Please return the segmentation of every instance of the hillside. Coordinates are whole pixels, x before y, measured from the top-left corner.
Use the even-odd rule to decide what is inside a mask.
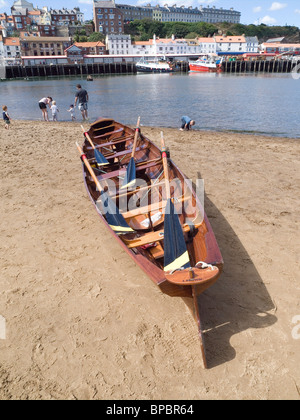
[[[292,26],[268,26],[264,24],[254,25],[233,24],[226,22],[215,24],[211,24],[204,22],[195,23],[175,22],[160,22],[147,19],[137,20],[125,25],[125,33],[131,35],[134,40],[147,40],[153,37],[154,34],[161,38],[166,38],[170,37],[174,34],[176,38],[187,38],[192,39],[198,36],[203,37],[211,36],[214,34],[222,34],[230,36],[238,35],[253,36],[257,36],[260,42],[263,42],[270,38],[275,38],[284,37],[287,42],[300,43],[300,31],[298,27]]]

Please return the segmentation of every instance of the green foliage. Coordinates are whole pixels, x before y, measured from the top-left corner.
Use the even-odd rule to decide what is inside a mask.
[[[88,37],[88,41],[90,42],[94,42],[103,41],[105,39],[105,35],[102,34],[98,32],[94,32]]]
[[[161,22],[148,19],[143,19],[141,20],[136,20],[125,25],[125,33],[135,37],[136,40],[147,40],[153,38],[154,33],[157,37],[164,38],[170,38],[173,34],[177,38],[187,38],[193,35],[193,38],[198,37],[204,37],[213,36],[213,34],[218,34],[219,30],[228,35],[235,36],[241,35],[250,36],[257,36],[260,42],[269,38],[299,36],[299,28],[292,26],[268,26],[264,24],[256,25],[252,24],[248,25],[238,24],[232,24],[228,22],[222,22],[217,24],[213,24],[205,22],[192,23],[180,22]]]
[[[194,39],[198,37],[198,34],[195,32],[191,32],[187,34],[185,38],[188,39]]]

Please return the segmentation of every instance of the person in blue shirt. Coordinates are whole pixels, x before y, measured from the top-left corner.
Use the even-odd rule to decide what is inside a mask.
[[[3,118],[5,125],[5,129],[9,129],[10,122],[10,118],[7,111],[7,106],[3,105],[5,106],[2,106],[3,114]]]
[[[193,125],[195,125],[195,121],[190,118],[191,117],[186,116],[182,116],[181,120],[182,124],[180,130],[182,131],[186,130],[190,130]]]

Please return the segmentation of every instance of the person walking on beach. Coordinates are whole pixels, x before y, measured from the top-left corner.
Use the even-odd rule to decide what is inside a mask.
[[[49,95],[48,97],[42,98],[39,102],[39,108],[41,109],[42,113],[42,114],[44,121],[49,121],[47,109],[47,107],[48,105],[50,109],[51,107],[52,98]]]
[[[193,125],[195,125],[195,121],[190,118],[191,117],[186,116],[182,116],[181,121],[182,122],[180,130],[182,131],[186,130],[190,130]]]
[[[5,129],[9,129],[10,123],[10,118],[7,111],[7,106],[5,105],[2,107],[3,111],[3,118],[5,125]]]
[[[82,88],[80,84],[77,84],[76,89],[77,87],[77,91],[75,95],[75,100],[74,104],[75,108],[78,100],[78,108],[81,112],[83,120],[89,119],[88,118],[88,112],[87,114],[88,106],[88,102],[89,98],[88,94],[86,90]]]
[[[57,121],[57,114],[59,111],[59,110],[56,104],[56,101],[52,101],[51,109],[52,115],[52,121]]]
[[[75,109],[73,104],[71,104],[69,109],[68,112],[70,112],[71,119],[72,121],[76,120],[75,113]]]

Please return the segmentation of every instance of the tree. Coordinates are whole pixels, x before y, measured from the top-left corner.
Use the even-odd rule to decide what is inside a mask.
[[[188,39],[194,39],[198,37],[198,34],[195,32],[191,32],[187,34],[185,38]]]
[[[88,41],[90,42],[94,42],[103,41],[105,37],[106,36],[98,32],[94,32],[88,37]]]

